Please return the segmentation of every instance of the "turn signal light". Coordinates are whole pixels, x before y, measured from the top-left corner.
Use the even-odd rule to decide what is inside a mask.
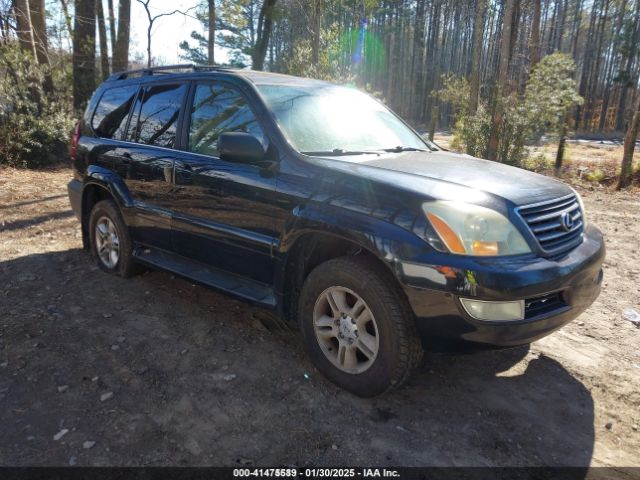
[[[492,242],[474,241],[472,244],[472,248],[473,254],[481,256],[494,256],[498,255],[498,242]]]
[[[429,212],[427,216],[435,230],[436,230],[442,240],[450,251],[454,253],[458,253],[462,254],[466,253],[464,245],[458,236],[443,219],[433,213]]]

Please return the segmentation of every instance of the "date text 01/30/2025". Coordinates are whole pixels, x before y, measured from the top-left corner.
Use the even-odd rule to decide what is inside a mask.
[[[308,468],[304,469],[288,468],[256,468],[250,469],[233,469],[233,476],[238,478],[247,477],[295,477],[299,476],[309,478],[336,478],[354,477],[374,478],[381,477],[391,478],[400,476],[399,472],[393,469],[379,468]]]

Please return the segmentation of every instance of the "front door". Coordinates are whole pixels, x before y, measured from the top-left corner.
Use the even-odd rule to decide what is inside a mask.
[[[259,165],[223,161],[218,157],[217,142],[222,132],[244,132],[253,134],[267,147],[268,141],[246,97],[234,85],[218,82],[196,83],[189,107],[190,118],[186,126],[188,130],[188,152],[178,152],[175,160],[172,228],[173,232],[173,247],[176,252],[217,268],[268,284],[273,280],[271,249],[277,237],[274,219],[276,178]]]

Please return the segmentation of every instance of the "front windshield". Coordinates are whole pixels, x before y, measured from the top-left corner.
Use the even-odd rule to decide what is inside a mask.
[[[294,148],[303,153],[335,153],[355,151],[378,151],[386,149],[404,148],[425,150],[430,147],[417,135],[383,105],[369,96],[355,89],[331,85],[257,85],[260,92],[274,113],[281,128]]]

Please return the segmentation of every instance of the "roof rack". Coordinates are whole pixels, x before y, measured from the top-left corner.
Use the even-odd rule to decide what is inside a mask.
[[[168,73],[179,70],[202,71],[209,71],[226,70],[226,68],[221,66],[211,65],[181,64],[174,65],[170,65],[144,68],[117,72],[110,75],[107,81],[123,80],[129,78],[139,76],[150,76],[159,73]]]

